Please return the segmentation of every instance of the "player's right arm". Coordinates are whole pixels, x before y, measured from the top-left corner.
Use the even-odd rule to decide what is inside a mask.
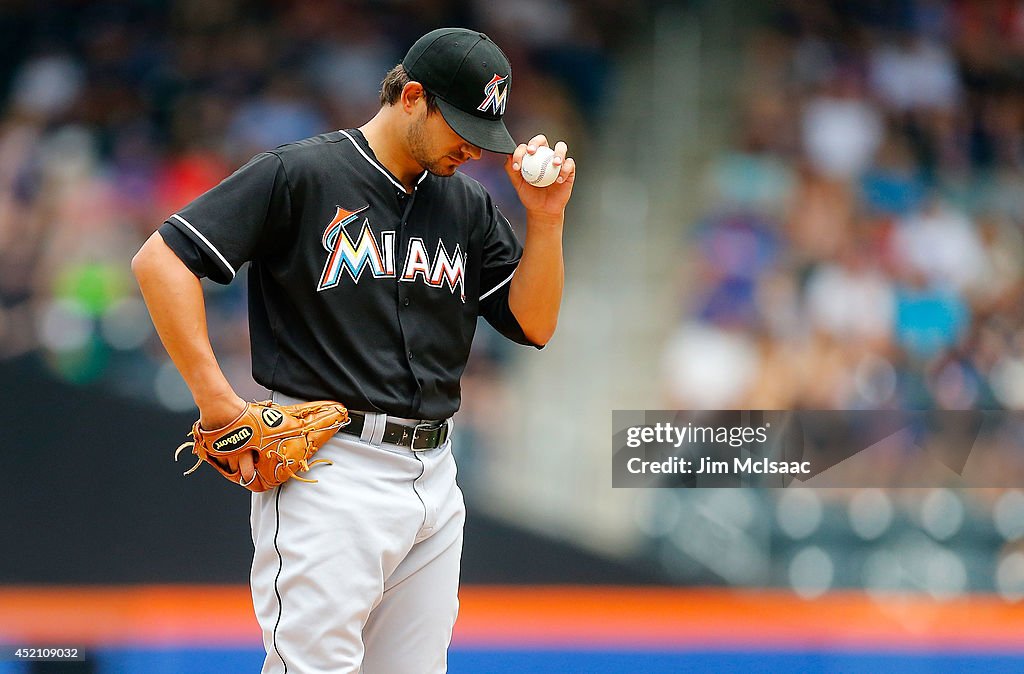
[[[203,428],[210,429],[222,427],[235,419],[245,406],[245,402],[236,394],[216,360],[208,334],[205,303],[200,280],[166,244],[159,232],[155,232],[133,258],[131,266],[139,285],[156,330],[167,352],[188,386],[200,411],[200,421]],[[243,458],[243,477],[251,477],[251,458],[247,467],[244,463],[248,456]]]
[[[169,355],[188,386],[199,409],[201,426],[208,430],[221,428],[239,416],[246,404],[234,391],[217,362],[209,339],[201,277],[223,284],[232,282],[241,266],[280,239],[281,230],[287,230],[291,212],[290,194],[283,162],[275,153],[260,153],[217,185],[202,194],[167,219],[157,232],[148,239],[133,259],[132,266],[156,329]],[[253,474],[251,456],[242,454],[242,478],[251,479]],[[227,459],[232,471],[237,470],[235,458]]]

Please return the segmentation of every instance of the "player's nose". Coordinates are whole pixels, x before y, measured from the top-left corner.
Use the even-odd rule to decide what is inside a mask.
[[[464,155],[469,157],[474,160],[480,159],[482,155],[482,149],[474,145],[468,144],[463,144],[462,151]]]

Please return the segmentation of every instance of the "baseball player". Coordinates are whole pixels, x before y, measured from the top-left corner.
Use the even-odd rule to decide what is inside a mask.
[[[350,421],[316,455],[331,462],[308,470],[316,485],[293,480],[252,496],[251,524],[255,550],[250,583],[267,653],[263,672],[354,672],[412,674],[443,671],[456,614],[464,513],[450,442],[451,418],[460,405],[460,383],[479,315],[514,342],[541,347],[555,330],[563,284],[562,217],[574,183],[575,165],[562,141],[554,145],[557,182],[546,189],[529,186],[518,171],[524,155],[548,144],[543,134],[517,146],[501,121],[510,97],[511,69],[504,53],[483,33],[449,27],[423,35],[382,82],[381,110],[361,127],[331,132],[261,153],[214,188],[168,218],[137,254],[132,264],[159,335],[195,398],[202,429],[219,428],[237,417],[245,405],[226,380],[209,345],[200,276],[228,284],[247,260],[253,375],[282,404],[335,399],[348,407]],[[523,247],[483,187],[457,170],[461,164],[480,157],[483,150],[507,154],[505,169],[526,211],[527,238]],[[225,466],[252,480],[253,460],[245,453]]]

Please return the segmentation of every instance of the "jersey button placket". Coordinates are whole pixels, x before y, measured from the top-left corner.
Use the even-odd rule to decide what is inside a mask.
[[[408,249],[410,238],[408,231],[409,219],[419,191],[418,184],[411,194],[407,193],[398,194],[398,203],[402,212],[399,224],[398,238],[400,249]],[[405,330],[405,324],[406,319],[412,320],[409,314],[399,311],[399,321],[402,326],[402,331],[407,350],[407,362],[420,390],[417,396],[417,400],[421,394],[422,386],[421,379],[417,372],[417,368],[413,365],[414,353],[409,342],[413,332]],[[402,286],[407,284],[399,283],[396,298],[400,309],[410,306],[411,302],[409,295],[412,289],[407,287],[403,290]]]

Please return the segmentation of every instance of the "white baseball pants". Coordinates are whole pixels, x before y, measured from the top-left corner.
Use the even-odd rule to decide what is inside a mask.
[[[465,511],[449,441],[434,450],[419,451],[380,442],[385,416],[369,414],[361,438],[339,432],[315,456],[334,462],[315,466],[304,477],[319,480],[315,485],[291,480],[276,489],[252,495],[251,519],[254,553],[251,580],[254,607],[267,653],[262,674],[360,673],[365,674],[426,674],[446,671],[448,647],[458,609],[458,589]],[[299,401],[275,393],[274,401],[288,405]]]

